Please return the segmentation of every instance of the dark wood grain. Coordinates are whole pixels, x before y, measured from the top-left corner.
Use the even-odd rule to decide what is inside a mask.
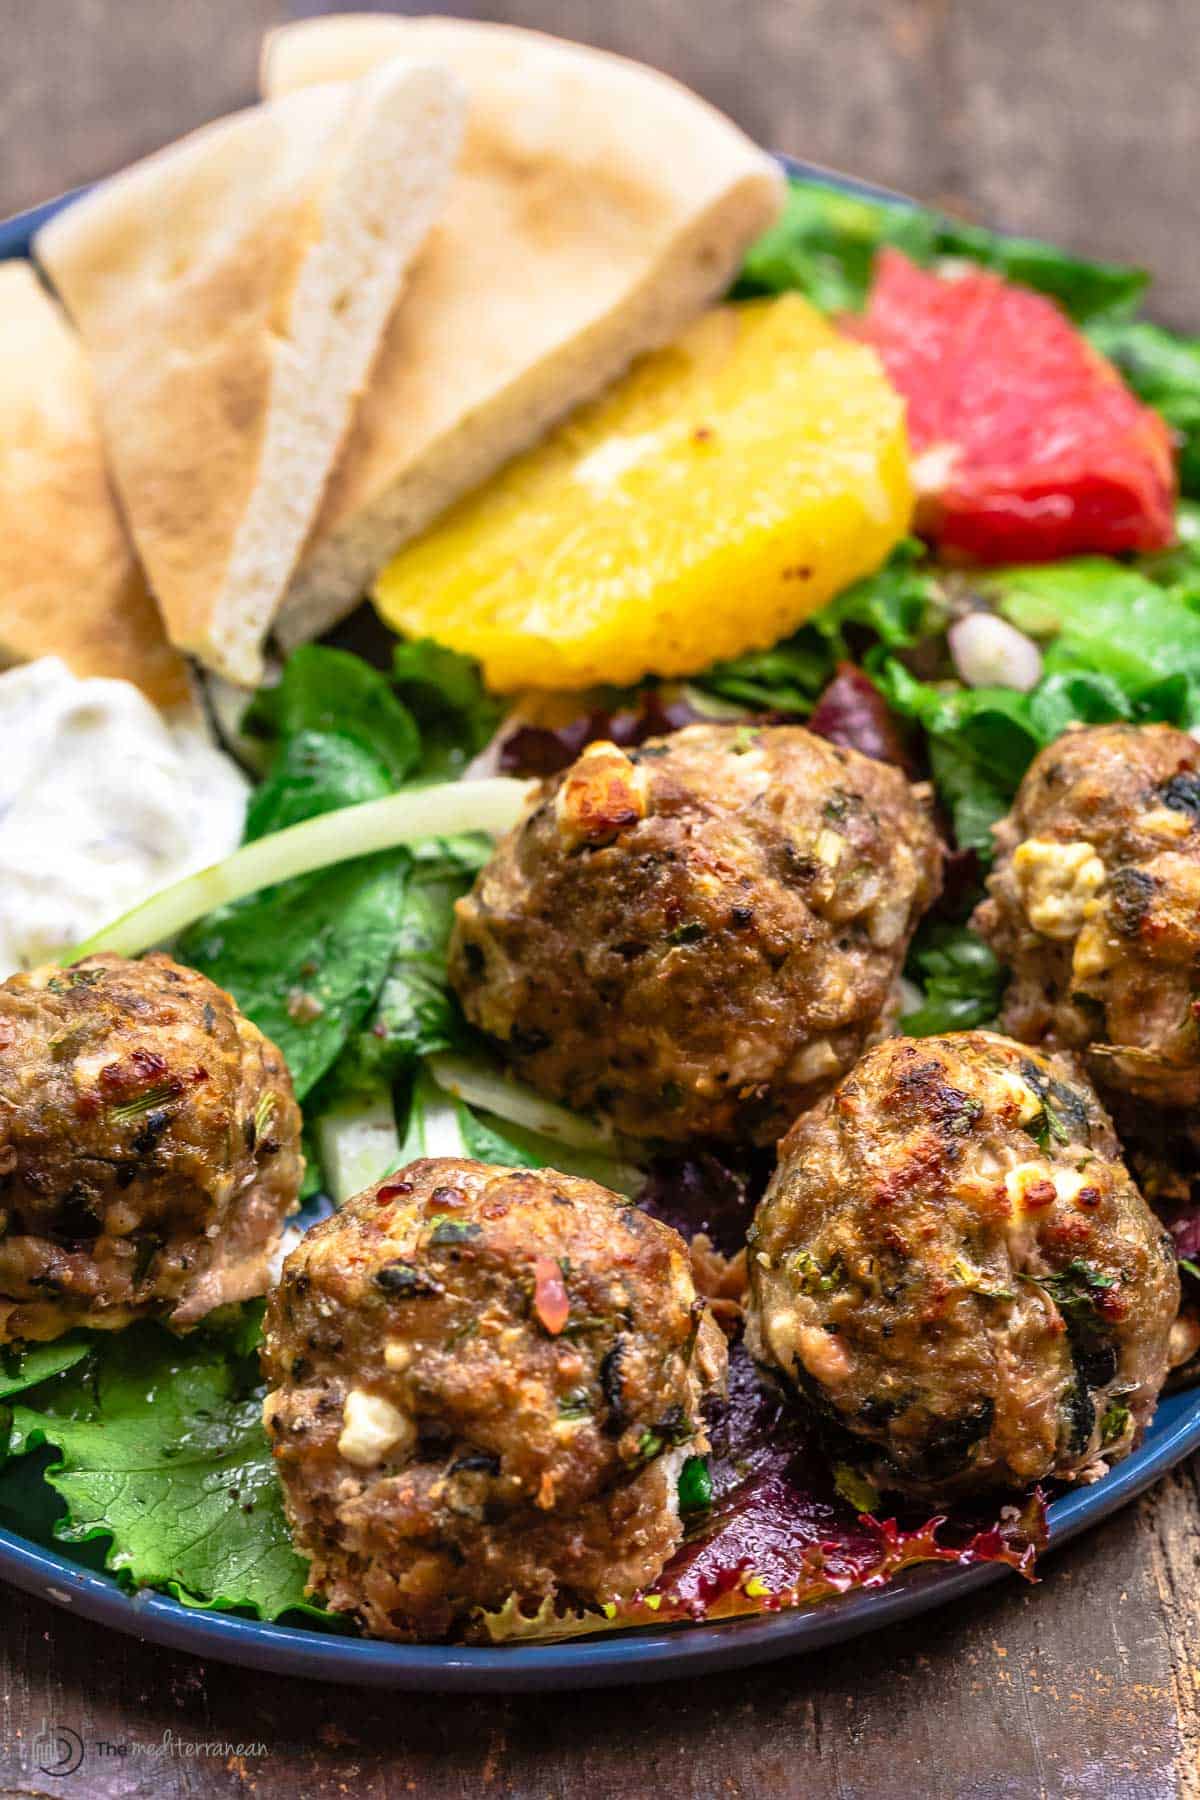
[[[783,0],[503,0],[499,5],[456,5],[458,13],[510,19],[639,56],[687,80],[738,118],[764,143],[867,176],[1010,227],[1048,234],[1085,251],[1139,260],[1157,275],[1157,307],[1168,320],[1195,325],[1200,278],[1195,181],[1200,155],[1200,41],[1195,0]],[[264,26],[285,15],[338,9],[307,0],[0,0],[1,214],[94,176],[252,97],[258,41]]]
[[[222,113],[250,103],[255,97],[256,60],[261,34],[283,10],[271,0],[0,0],[0,215],[116,169]]]
[[[964,1606],[834,1653],[735,1676],[590,1696],[463,1702],[315,1687],[192,1660],[119,1638],[15,1593],[4,1593],[0,1793],[185,1797],[249,1793],[309,1800],[338,1795],[643,1797],[863,1796],[865,1800],[1165,1800],[1200,1800],[1200,1490],[1193,1465],[1116,1520],[1048,1562],[1040,1588],[1009,1581]],[[1200,322],[1195,184],[1200,167],[1200,41],[1193,0],[684,0],[504,0],[481,11],[641,56],[692,82],[767,143],[1085,250],[1140,260],[1157,272],[1157,310],[1178,323]],[[0,213],[121,164],[251,96],[260,30],[288,12],[325,10],[264,0],[0,0]],[[79,1773],[61,1780],[37,1774],[30,1747],[43,1722],[72,1727],[89,1746]],[[183,1742],[265,1742],[267,1755],[145,1754],[169,1733]]]
[[[459,1701],[314,1688],[126,1644],[100,1629],[14,1596],[4,1636],[6,1716],[0,1728],[0,1791],[160,1797],[240,1793],[305,1797],[415,1793],[432,1800],[487,1793],[641,1800],[652,1792],[681,1797],[862,1796],[875,1800],[1037,1800],[1048,1795],[1080,1800],[1155,1800],[1187,1793],[1188,1743],[1177,1658],[1187,1659],[1186,1602],[1177,1620],[1160,1594],[1176,1489],[1180,1520],[1191,1534],[1197,1492],[1187,1476],[1048,1564],[1040,1588],[1025,1588],[1015,1577],[967,1605],[832,1653],[727,1677],[585,1696]],[[77,1777],[39,1784],[31,1774],[28,1744],[44,1718],[74,1728],[90,1747]],[[184,1742],[262,1740],[266,1756],[151,1754],[167,1733]],[[98,1746],[128,1744],[124,1757]]]

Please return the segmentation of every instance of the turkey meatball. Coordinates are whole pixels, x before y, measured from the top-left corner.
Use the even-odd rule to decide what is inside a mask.
[[[611,743],[593,743],[503,843],[458,908],[450,956],[451,977],[467,1013],[535,1087],[575,1108],[608,1115],[624,1133],[675,1141],[702,1138],[769,1143],[843,1072],[887,1021],[909,937],[940,887],[941,851],[922,801],[900,771],[796,728],[704,725],[623,752]]]
[[[299,1114],[283,1057],[223,992],[203,976],[158,953],[137,962],[102,953],[66,969],[50,965],[0,982],[0,1340],[52,1339],[77,1325],[112,1327],[153,1315],[177,1329],[190,1327],[219,1305],[264,1293],[284,1219],[295,1207],[302,1171]]]
[[[1084,1050],[1095,1078],[1114,1099],[1126,1095],[1164,1107],[1193,1107],[1200,1099],[1200,744],[1169,725],[1110,725],[1071,730],[1034,759],[1008,816],[996,829],[997,861],[973,924],[1014,971],[1001,1023],[1021,1040]]]
[[[310,1563],[310,1589],[379,1637],[436,1639],[469,1627],[478,1609],[499,1609],[511,1597],[532,1610],[552,1596],[592,1604],[620,1600],[656,1578],[682,1536],[676,1486],[682,1461],[708,1447],[700,1403],[725,1378],[725,1341],[693,1287],[686,1248],[677,1233],[594,1183],[552,1171],[497,1168],[455,1158],[414,1162],[312,1229],[289,1258],[268,1306],[263,1364],[270,1387],[265,1413],[295,1541]]]
[[[1180,1299],[1174,1249],[1125,1169],[1109,1118],[1069,1058],[1044,1055],[988,1032],[919,1040],[893,1039],[870,1051],[838,1088],[790,1130],[750,1235],[751,1301],[749,1339],[753,1352],[825,1420],[880,1487],[935,1502],[996,1486],[1023,1486],[1044,1478],[1089,1479],[1131,1450],[1150,1418],[1167,1370],[1168,1342]]]

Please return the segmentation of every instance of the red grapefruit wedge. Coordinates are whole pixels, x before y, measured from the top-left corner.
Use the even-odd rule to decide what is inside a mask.
[[[1171,436],[1162,418],[1137,400],[1114,369],[1049,300],[980,269],[947,276],[922,270],[896,249],[884,249],[877,260],[866,312],[845,327],[876,348],[894,385],[905,398],[918,496],[918,527],[945,551],[979,562],[1040,561],[1086,552],[1158,551],[1173,542],[1176,480]]]

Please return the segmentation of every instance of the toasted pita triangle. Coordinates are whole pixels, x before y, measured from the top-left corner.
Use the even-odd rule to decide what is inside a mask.
[[[0,262],[0,419],[0,661],[9,664],[57,654],[76,675],[117,677],[133,681],[160,707],[187,704],[191,686],[184,660],[170,645],[120,515],[105,460],[90,369],[82,344],[28,262]]]
[[[335,468],[316,527],[277,623],[285,644],[318,634],[351,608],[385,559],[453,501],[622,371],[635,355],[668,339],[728,284],[748,243],[773,220],[783,196],[779,168],[723,116],[675,82],[641,65],[527,31],[463,20],[359,15],[313,19],[270,34],[263,54],[265,89],[276,95],[321,80],[352,77],[387,57],[435,58],[460,75],[470,94],[466,139],[448,202],[394,314],[350,438]]]
[[[173,641],[234,681],[252,684],[261,674],[261,646],[317,507],[405,271],[442,202],[461,129],[462,95],[452,76],[436,68],[410,62],[381,67],[358,83],[320,86],[222,120],[121,174],[58,216],[38,235],[35,250],[80,328],[95,369],[109,454],[128,520]]]

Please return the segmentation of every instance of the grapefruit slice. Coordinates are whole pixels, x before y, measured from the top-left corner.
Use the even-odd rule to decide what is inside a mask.
[[[1048,299],[978,269],[951,276],[921,270],[900,251],[884,249],[878,257],[865,314],[845,323],[851,334],[873,345],[907,404],[918,504],[918,528],[945,550],[979,562],[1040,561],[1086,552],[1112,553],[1161,550],[1173,541],[1176,479],[1170,434],[1162,417],[1136,400],[1115,370]]]

